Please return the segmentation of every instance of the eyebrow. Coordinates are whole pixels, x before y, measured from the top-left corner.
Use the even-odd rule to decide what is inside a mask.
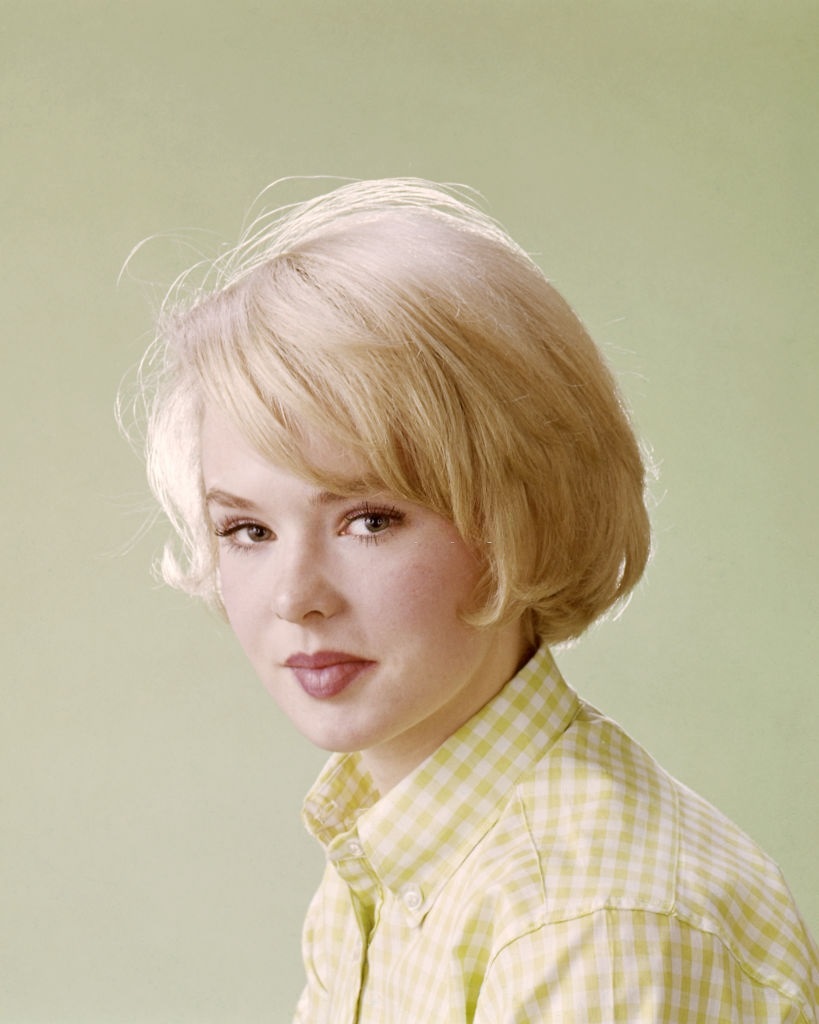
[[[246,499],[217,488],[207,490],[205,497],[206,503],[216,503],[225,506],[247,511],[257,508],[254,503]]]
[[[247,499],[218,488],[212,488],[207,491],[205,497],[206,503],[213,503],[243,511],[254,511],[259,508],[255,503]],[[321,507],[348,500],[350,496],[327,490],[321,490],[310,496],[310,505]],[[351,489],[355,494],[365,489],[363,482],[351,482]]]

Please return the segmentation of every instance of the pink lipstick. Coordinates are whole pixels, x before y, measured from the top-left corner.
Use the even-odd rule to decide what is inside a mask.
[[[290,656],[284,664],[293,671],[295,677],[301,687],[309,696],[320,699],[332,698],[342,692],[364,671],[376,663],[375,662],[342,652],[330,651],[320,651],[313,654],[299,653]]]

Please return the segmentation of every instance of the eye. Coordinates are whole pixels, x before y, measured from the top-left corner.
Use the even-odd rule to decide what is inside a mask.
[[[404,516],[397,508],[374,508],[366,507],[354,511],[345,516],[346,527],[345,532],[350,535],[359,537],[365,540],[376,540],[380,536],[402,522]]]
[[[214,532],[218,539],[226,539],[231,546],[247,549],[269,540],[272,536],[272,531],[258,523],[253,521],[240,521],[232,520],[214,526]]]

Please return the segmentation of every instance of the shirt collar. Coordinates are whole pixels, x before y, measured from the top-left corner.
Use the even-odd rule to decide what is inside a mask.
[[[498,818],[516,781],[539,761],[576,716],[580,701],[561,677],[547,647],[542,647],[500,693],[380,800],[358,754],[332,755],[305,800],[302,816],[309,831],[321,842],[332,861],[343,845],[359,847],[382,884],[402,898],[410,923],[419,924],[449,877]]]

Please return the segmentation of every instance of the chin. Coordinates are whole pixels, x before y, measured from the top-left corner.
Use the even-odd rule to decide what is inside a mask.
[[[364,734],[351,733],[349,729],[317,729],[314,722],[304,728],[296,727],[301,734],[316,748],[330,753],[351,753],[359,751],[370,745],[370,739]]]

